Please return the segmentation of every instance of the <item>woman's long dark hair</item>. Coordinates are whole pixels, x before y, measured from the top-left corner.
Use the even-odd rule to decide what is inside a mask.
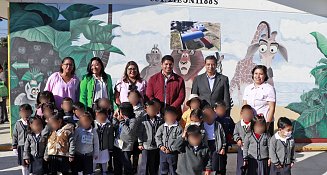
[[[76,71],[74,59],[71,57],[65,57],[62,61],[60,69],[60,73],[63,73],[62,64],[64,64],[65,61],[68,60],[72,61],[73,65],[73,68],[71,74],[74,75],[75,75],[75,69]]]
[[[126,84],[127,82],[128,84],[129,80],[127,72],[128,67],[131,66],[131,65],[136,67],[137,74],[135,78],[138,82],[142,82],[142,79],[140,75],[139,68],[136,62],[132,61],[130,61],[126,64],[123,78],[123,80]]]
[[[105,82],[107,81],[108,77],[104,70],[105,69],[104,65],[102,61],[99,57],[93,57],[89,62],[87,68],[87,76],[92,76],[93,74],[91,68],[92,62],[96,60],[97,61],[98,61],[101,66],[101,68],[100,72],[101,76]]]

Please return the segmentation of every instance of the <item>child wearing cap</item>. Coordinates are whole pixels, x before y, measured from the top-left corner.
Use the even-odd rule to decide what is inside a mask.
[[[190,108],[184,112],[180,121],[180,125],[181,125],[183,129],[188,125],[189,125],[191,121],[190,120],[190,115],[192,111],[192,110],[199,109],[200,109],[201,101],[201,100],[197,94],[190,94],[188,101],[187,100],[186,105]]]

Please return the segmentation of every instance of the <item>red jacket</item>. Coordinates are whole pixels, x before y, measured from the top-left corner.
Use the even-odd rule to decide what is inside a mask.
[[[166,99],[166,103],[167,105],[175,107],[178,111],[181,116],[182,112],[181,107],[184,101],[185,97],[185,83],[182,77],[174,73],[170,76],[170,77],[167,82],[166,89],[167,95]],[[151,99],[155,98],[159,99],[163,104],[164,102],[164,87],[165,83],[164,76],[161,71],[151,77],[150,78],[147,85],[146,94],[147,98],[151,100]]]

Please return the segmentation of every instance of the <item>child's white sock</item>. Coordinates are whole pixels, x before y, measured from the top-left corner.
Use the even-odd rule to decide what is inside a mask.
[[[78,172],[78,175],[83,175],[83,172]]]
[[[21,166],[22,174],[23,175],[29,175],[29,172],[28,167],[24,166]]]

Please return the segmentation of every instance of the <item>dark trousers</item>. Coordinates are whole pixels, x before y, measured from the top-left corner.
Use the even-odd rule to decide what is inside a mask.
[[[138,142],[135,142],[133,146],[132,156],[133,158],[132,157],[133,162],[132,167],[133,165],[133,170],[136,174],[138,165],[139,160],[139,156],[141,153],[140,149],[138,149]]]
[[[167,174],[173,175],[177,175],[176,172],[177,166],[178,154],[176,153],[167,154],[161,151],[160,152],[160,174],[163,175],[169,175]]]
[[[236,175],[242,175],[242,168],[244,163],[243,154],[243,150],[239,147],[238,146],[237,159],[237,164]]]
[[[271,165],[270,171],[270,175],[291,175],[291,165],[286,165],[281,168],[277,168],[275,165]]]
[[[114,160],[114,175],[122,175],[123,170],[124,168],[124,174],[127,175],[133,175],[133,171],[131,159],[132,152],[130,151],[122,151],[120,148],[114,147],[113,156]]]
[[[219,149],[217,152],[216,147],[215,140],[208,140],[208,146],[211,153],[211,163],[213,172],[214,171],[216,171],[216,174],[220,174],[222,175],[226,174],[227,156],[227,152],[226,150],[225,155],[222,155],[218,154],[218,151],[220,151]]]
[[[8,117],[6,105],[6,97],[2,97],[2,102],[0,102],[0,122],[3,122],[8,121]]]
[[[75,164],[74,170],[77,172],[83,172],[83,174],[92,174],[93,172],[93,154],[82,154],[76,153],[74,158]]]
[[[274,134],[274,122],[270,122],[270,123],[269,127],[268,132],[270,135],[271,136],[275,135]]]
[[[160,158],[159,151],[161,150],[157,149],[154,149],[156,150],[142,150],[142,154],[141,163],[139,166],[138,173],[138,175],[158,175],[159,163]]]

